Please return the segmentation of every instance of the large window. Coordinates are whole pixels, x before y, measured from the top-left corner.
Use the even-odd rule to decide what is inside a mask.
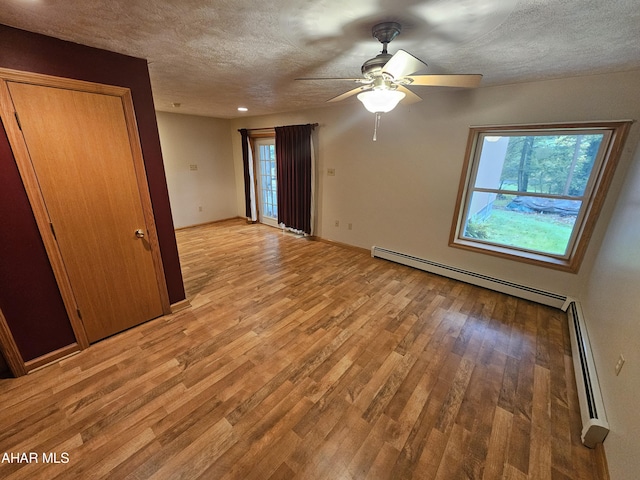
[[[616,165],[630,122],[605,122],[599,123],[471,128],[466,158],[451,236],[450,245],[484,252],[570,271],[577,271]]]

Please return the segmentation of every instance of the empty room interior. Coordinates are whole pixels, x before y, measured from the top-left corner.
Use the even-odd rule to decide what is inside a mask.
[[[438,0],[275,2],[200,0],[169,2],[0,0],[0,477],[8,479],[613,479],[635,479],[640,468],[640,303],[637,296],[640,279],[640,10],[636,1]]]

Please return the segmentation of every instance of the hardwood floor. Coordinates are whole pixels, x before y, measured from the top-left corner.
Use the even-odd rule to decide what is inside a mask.
[[[236,221],[177,231],[186,287],[192,308],[147,323],[103,341],[74,356],[17,379],[0,380],[0,454],[35,453],[38,463],[0,462],[0,478],[7,479],[376,479],[596,479],[596,454],[579,443],[580,424],[565,314],[560,311],[381,260],[362,252],[291,236],[273,228]]]

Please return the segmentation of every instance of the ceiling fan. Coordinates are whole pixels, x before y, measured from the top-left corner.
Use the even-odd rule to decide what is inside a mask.
[[[337,102],[356,94],[358,99],[363,103],[366,109],[376,114],[376,128],[379,121],[380,114],[388,112],[394,109],[401,100],[405,104],[410,104],[423,100],[419,96],[410,90],[408,86],[436,86],[470,88],[474,88],[478,86],[482,78],[481,74],[435,74],[413,75],[417,72],[427,67],[426,63],[404,50],[399,50],[393,55],[389,54],[387,50],[388,44],[401,33],[401,24],[394,22],[383,22],[372,27],[372,35],[381,42],[383,46],[382,52],[375,57],[365,61],[361,68],[363,78],[300,78],[295,80],[350,80],[360,84],[357,88],[348,91],[328,100],[328,102]]]

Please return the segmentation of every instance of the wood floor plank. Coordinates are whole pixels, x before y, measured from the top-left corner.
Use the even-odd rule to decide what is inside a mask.
[[[495,412],[491,430],[483,474],[483,478],[487,479],[502,478],[506,460],[506,454],[510,439],[509,435],[511,430],[512,413],[498,407]]]
[[[402,478],[394,476],[393,469],[396,461],[399,456],[399,452],[393,447],[386,443],[384,443],[378,452],[372,465],[365,478],[365,480],[389,479]]]
[[[445,450],[447,446],[449,437],[437,429],[432,429],[429,434],[425,442],[423,450],[419,454],[415,468],[407,473],[407,478],[411,478],[417,480],[432,480],[437,476],[441,466]]]
[[[549,370],[536,364],[534,375],[534,397],[532,413],[532,420],[529,475],[534,478],[549,478],[551,475],[551,414],[550,387]]]
[[[266,226],[235,220],[178,230],[177,239],[190,308],[140,325],[96,344],[86,350],[17,379],[0,380],[0,452],[34,452],[39,463],[0,462],[2,480],[87,478],[104,479],[375,479],[536,479],[598,480],[596,453],[580,444],[580,417],[565,314],[557,310],[371,257],[367,253],[297,237]],[[68,454],[68,463],[45,463],[42,454]]]
[[[353,478],[364,478],[373,464],[378,452],[382,447],[387,437],[387,432],[390,427],[390,424],[395,422],[385,415],[381,415],[369,431],[367,436],[360,444],[357,451],[353,456],[347,468],[348,474]]]
[[[464,462],[464,453],[466,446],[469,442],[470,432],[456,423],[451,429],[446,442],[446,447],[443,453],[437,472],[435,476],[435,480],[445,480],[463,478],[473,479],[478,478],[472,475],[471,465]]]

